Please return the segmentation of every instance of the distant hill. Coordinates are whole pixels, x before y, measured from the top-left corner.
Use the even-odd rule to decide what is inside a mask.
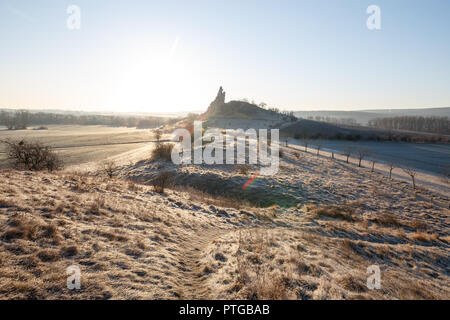
[[[446,117],[444,116],[450,117],[450,107],[443,107],[441,108],[431,108],[409,109],[384,109],[365,110],[360,112],[379,114],[381,114],[385,117],[396,116],[425,116],[429,117],[433,116],[442,117]]]
[[[251,120],[283,120],[286,116],[280,114],[272,111],[266,110],[261,108],[256,105],[242,101],[230,101],[230,102],[219,105],[211,109],[208,115],[208,119],[217,119],[219,118]]]
[[[267,110],[256,105],[243,101],[235,101],[225,102],[225,93],[221,86],[214,101],[210,105],[205,113],[201,114],[197,119],[204,121],[206,126],[225,128],[240,128],[244,129],[251,128],[261,128],[278,127],[287,122],[296,121],[295,117],[291,117],[287,114],[283,114],[276,110]]]
[[[280,135],[283,136],[300,138],[305,137],[318,137],[329,138],[338,135],[346,136],[347,135],[360,135],[362,132],[352,129],[344,128],[340,126],[333,124],[311,120],[304,119],[300,119],[295,122],[283,127],[280,131]]]
[[[378,118],[401,116],[417,116],[432,117],[430,116],[442,117],[446,116],[450,118],[450,107],[443,108],[433,108],[411,109],[376,109],[370,110],[348,111],[336,111],[332,110],[316,111],[295,111],[294,115],[305,119],[318,117],[329,117],[341,120],[342,119],[347,119],[351,118],[362,124],[367,124],[370,120]]]

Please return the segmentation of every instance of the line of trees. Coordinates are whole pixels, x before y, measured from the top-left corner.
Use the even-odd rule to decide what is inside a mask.
[[[4,125],[5,126],[10,130],[21,130],[25,129],[29,126],[30,116],[29,118],[29,113],[25,111],[19,111],[14,113],[10,113],[3,111],[0,114],[0,125]]]
[[[380,118],[374,119],[369,121],[369,126],[383,129],[392,130],[405,130],[412,131],[433,133],[442,134],[450,134],[450,121],[448,117],[433,117],[411,116],[400,116],[396,117]]]
[[[362,160],[363,160],[369,157],[368,161],[370,161],[371,165],[371,173],[375,172],[375,167],[377,160],[371,157],[372,153],[369,149],[363,148],[357,148],[355,149],[349,146],[348,146],[340,153],[345,157],[345,161],[348,165],[350,163],[349,159],[351,156],[355,156],[358,162],[358,167],[362,167]],[[405,174],[411,178],[413,189],[416,189],[416,176],[418,172],[412,164],[408,163],[401,164],[395,163],[391,161],[386,164],[389,171],[388,180],[392,180],[392,173],[395,168],[401,169]],[[446,166],[442,171],[443,177],[443,181],[448,184],[450,181],[450,166]],[[303,141],[305,147],[304,151],[308,153],[309,140],[305,138]],[[319,153],[322,148],[322,144],[316,144],[315,146],[317,151],[316,155],[319,156]],[[335,160],[335,152],[331,150],[331,159]],[[297,154],[297,160],[299,157]]]
[[[17,111],[13,112],[9,111],[0,111],[0,126],[4,126],[11,130],[23,130],[32,125],[36,125],[40,126],[45,125],[101,125],[118,126],[146,128],[158,127],[166,123],[168,119],[160,117],[146,117],[124,116],[94,115],[87,114],[85,115],[61,114],[41,112],[33,113],[26,111]]]
[[[306,119],[310,120],[314,120],[317,121],[330,123],[335,124],[339,124],[344,125],[355,126],[360,124],[353,118],[340,118],[325,116],[310,116]]]

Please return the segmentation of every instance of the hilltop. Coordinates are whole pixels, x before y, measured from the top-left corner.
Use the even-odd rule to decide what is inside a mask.
[[[244,129],[251,128],[263,128],[278,127],[292,120],[289,116],[273,110],[268,110],[245,101],[235,101],[225,102],[225,93],[221,86],[214,101],[211,103],[206,112],[199,117],[200,120],[205,121],[206,126],[222,128],[240,128]]]

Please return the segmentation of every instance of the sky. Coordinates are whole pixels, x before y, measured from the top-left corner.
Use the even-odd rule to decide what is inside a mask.
[[[168,1],[138,0],[0,0],[0,108],[55,109],[122,112],[174,112],[206,109],[217,93],[219,86],[223,86],[229,100],[246,98],[285,110],[351,110],[387,108],[450,107],[450,1],[446,0],[312,0],[278,1],[248,0]],[[370,15],[366,11],[370,4],[380,7],[381,30],[370,30],[365,23]],[[70,30],[66,21],[73,16],[66,11],[71,4],[80,7],[80,29]]]

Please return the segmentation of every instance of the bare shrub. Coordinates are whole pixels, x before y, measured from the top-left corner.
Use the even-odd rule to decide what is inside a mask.
[[[160,129],[156,129],[154,132],[154,136],[158,143],[159,142],[160,142],[162,135],[162,131]]]
[[[392,178],[392,172],[395,167],[395,164],[392,162],[391,162],[388,164],[389,168],[389,180],[393,179]]]
[[[167,161],[171,161],[171,156],[174,145],[173,144],[165,143],[158,143],[152,151],[152,160],[156,160],[159,159]]]
[[[39,171],[47,169],[49,172],[60,169],[63,167],[62,161],[56,153],[50,149],[50,147],[37,142],[29,142],[24,140],[18,141],[7,141],[1,141],[6,144],[7,150],[8,158],[13,161],[16,168],[34,171]]]
[[[351,147],[348,147],[344,148],[343,154],[346,156],[346,163],[349,163],[349,158],[353,152],[353,149]]]
[[[165,188],[166,188],[172,184],[173,179],[172,174],[166,171],[163,171],[155,178],[151,181],[151,185],[153,186],[153,190],[158,193],[164,193]]]
[[[358,167],[361,167],[362,160],[371,153],[366,149],[362,148],[358,148],[357,153],[359,162],[358,163]]]
[[[316,146],[317,150],[317,154],[315,155],[319,156],[320,154],[320,150],[322,149],[322,145],[321,144],[317,144]]]
[[[416,169],[415,169],[412,167],[404,167],[403,170],[405,173],[411,177],[413,186],[413,189],[416,189],[415,177],[417,173]]]
[[[101,165],[101,172],[102,172],[107,176],[110,178],[112,178],[116,175],[117,167],[118,167],[115,161],[113,160],[105,160]]]
[[[239,174],[246,175],[248,175],[250,170],[248,165],[244,165],[246,164],[242,165],[238,165],[237,168],[237,169],[239,173]]]
[[[305,147],[304,151],[306,152],[308,151],[309,139],[305,136],[303,137],[304,149]]]

